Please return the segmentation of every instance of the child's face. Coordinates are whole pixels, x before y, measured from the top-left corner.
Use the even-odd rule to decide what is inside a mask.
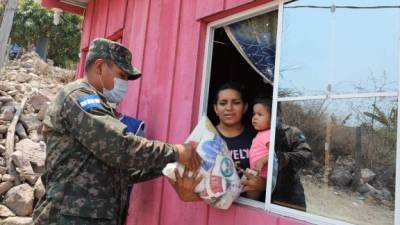
[[[270,113],[267,109],[263,104],[258,103],[253,106],[253,111],[252,124],[255,129],[259,131],[270,129],[270,121],[271,117]]]

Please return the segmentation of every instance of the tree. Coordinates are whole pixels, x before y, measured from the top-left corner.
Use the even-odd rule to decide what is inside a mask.
[[[48,58],[52,59],[56,65],[65,67],[78,60],[80,37],[80,30],[82,17],[66,13],[61,14],[62,22],[58,25],[53,25],[53,12],[42,7],[33,0],[20,0],[15,15],[11,37],[12,42],[16,42],[27,48],[32,43],[37,44],[38,41],[42,39],[49,39],[48,53]]]

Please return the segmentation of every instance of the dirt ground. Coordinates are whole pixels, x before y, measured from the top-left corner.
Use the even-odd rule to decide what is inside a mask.
[[[307,211],[311,213],[341,220],[347,222],[356,224],[381,225],[390,225],[394,224],[394,211],[389,207],[373,203],[373,202],[364,199],[356,193],[347,193],[336,190],[332,187],[321,184],[313,181],[308,177],[304,177],[303,182],[306,197],[307,207]]]

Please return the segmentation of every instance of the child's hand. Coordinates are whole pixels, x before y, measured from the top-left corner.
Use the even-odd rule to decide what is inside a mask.
[[[265,166],[267,165],[268,161],[268,156],[264,157],[260,158],[262,159],[257,160],[255,164],[255,168],[254,169],[260,173],[261,171],[264,167]]]

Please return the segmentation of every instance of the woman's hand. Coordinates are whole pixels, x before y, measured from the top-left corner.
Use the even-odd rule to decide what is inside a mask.
[[[176,182],[170,179],[168,179],[170,183],[174,188],[181,200],[185,202],[197,201],[201,200],[199,196],[199,195],[194,192],[195,187],[201,182],[202,178],[202,176],[198,176],[198,172],[193,172],[193,175],[190,177],[188,176],[189,172],[189,170],[185,168],[182,177],[179,173],[178,169],[175,169],[175,172]]]
[[[245,171],[243,176],[246,176],[247,180],[242,183],[243,187],[242,191],[244,192],[253,191],[264,192],[266,189],[266,179],[262,177],[258,176],[251,175],[250,173],[246,172]]]

